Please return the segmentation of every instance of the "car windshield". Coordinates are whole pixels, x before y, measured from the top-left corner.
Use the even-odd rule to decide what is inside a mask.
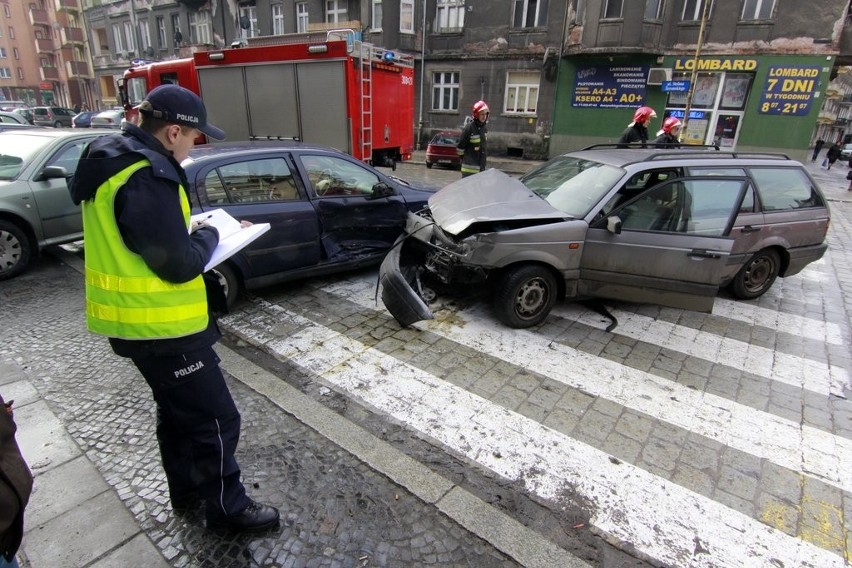
[[[621,168],[575,157],[563,156],[551,160],[521,178],[522,183],[557,209],[575,218],[585,216],[617,182],[626,173]]]
[[[430,143],[432,144],[451,145],[457,145],[459,141],[459,137],[455,135],[447,134],[438,134],[433,137]]]
[[[51,141],[52,137],[28,136],[21,136],[13,134],[4,134],[0,136],[0,179],[5,180],[15,179],[38,151]]]

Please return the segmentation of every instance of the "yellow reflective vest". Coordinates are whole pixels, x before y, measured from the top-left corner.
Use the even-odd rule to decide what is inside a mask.
[[[114,211],[114,203],[117,192],[135,172],[150,165],[149,160],[143,159],[114,175],[98,188],[94,198],[83,202],[82,206],[85,250],[87,327],[91,332],[116,338],[129,339],[161,339],[183,337],[207,329],[208,313],[205,286],[201,275],[186,283],[173,283],[162,280],[147,265],[141,256],[127,248],[120,234]],[[188,229],[190,221],[190,208],[185,192],[181,187],[179,192],[180,204]]]

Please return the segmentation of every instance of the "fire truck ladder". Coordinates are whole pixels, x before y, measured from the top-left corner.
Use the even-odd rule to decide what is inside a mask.
[[[372,157],[373,120],[372,105],[372,45],[360,42],[357,42],[359,51],[360,79],[360,101],[361,123],[361,159],[365,161],[370,161]]]

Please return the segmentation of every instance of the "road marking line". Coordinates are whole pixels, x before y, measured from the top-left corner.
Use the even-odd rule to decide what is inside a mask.
[[[849,374],[844,368],[809,359],[788,354],[738,340],[724,337],[630,312],[608,307],[609,311],[618,319],[618,325],[614,333],[685,354],[724,365],[798,388],[802,388],[824,396],[833,395],[846,399],[844,388],[849,382]],[[554,307],[553,314],[598,329],[605,329],[609,322],[602,323],[600,315],[579,305],[563,304]]]
[[[755,326],[765,327],[780,333],[785,333],[798,337],[814,338],[819,341],[835,345],[844,345],[844,332],[840,325],[830,322],[826,322],[764,308],[757,305],[720,298],[716,298],[713,310],[713,315],[746,323]]]
[[[259,301],[267,315],[257,328],[251,318],[229,318],[233,331],[259,341],[276,356],[307,369],[361,401],[431,437],[501,475],[523,483],[527,489],[545,499],[561,504],[575,492],[587,504],[593,526],[612,541],[631,543],[642,555],[670,565],[704,567],[752,565],[809,565],[825,567],[845,566],[841,557],[782,532],[637,467],[612,459],[609,455],[442,380],[274,304]],[[262,329],[272,319],[299,327],[291,337],[274,339]]]
[[[738,403],[719,396],[694,390],[664,378],[559,344],[530,331],[511,329],[495,324],[483,305],[477,304],[466,310],[455,312],[453,318],[417,323],[416,327],[570,386],[695,433],[797,472],[809,475],[843,490],[852,492],[852,470],[844,464],[852,463],[852,441]],[[365,295],[363,282],[339,281],[321,289],[368,308],[375,309]]]

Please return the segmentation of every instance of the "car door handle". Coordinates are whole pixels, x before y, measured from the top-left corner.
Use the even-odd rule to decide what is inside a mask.
[[[716,259],[723,257],[720,253],[713,251],[709,251],[705,249],[692,249],[687,255],[691,257],[704,258],[711,258]]]
[[[762,229],[759,227],[752,226],[750,225],[746,225],[740,229],[742,234],[743,233],[749,233],[758,232]]]

